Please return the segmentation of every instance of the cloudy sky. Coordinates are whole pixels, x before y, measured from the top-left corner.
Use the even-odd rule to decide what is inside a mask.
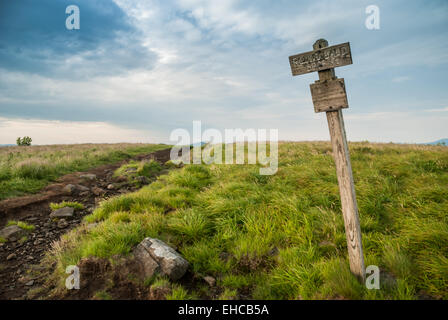
[[[0,0],[0,144],[14,143],[17,136],[30,135],[36,144],[95,142],[169,142],[170,132],[178,127],[192,130],[192,120],[200,120],[204,129],[247,128],[277,128],[281,140],[325,140],[329,139],[325,114],[314,114],[309,85],[317,79],[317,72],[292,78],[288,59],[290,55],[311,50],[315,39],[326,38],[330,45],[350,41],[354,65],[337,68],[336,75],[345,79],[350,108],[344,111],[348,138],[353,141],[364,140],[386,142],[427,142],[448,137],[448,1],[312,0],[244,1],[222,0],[160,0]],[[66,6],[73,4],[80,8],[80,30],[66,30]],[[374,4],[380,8],[380,30],[368,30],[365,25],[367,6]]]

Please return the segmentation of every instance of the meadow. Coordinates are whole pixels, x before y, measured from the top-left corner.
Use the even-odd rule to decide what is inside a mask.
[[[61,145],[6,147],[0,148],[0,200],[8,198],[27,194],[37,192],[50,182],[65,174],[73,172],[86,170],[104,164],[111,164],[121,160],[127,159],[139,154],[149,153],[155,151],[168,148],[166,145],[121,143],[119,144],[89,144]]]
[[[158,238],[175,247],[190,263],[190,271],[196,279],[212,275],[217,281],[214,293],[206,282],[197,281],[193,286],[171,281],[162,277],[147,280],[143,285],[155,287],[166,286],[171,289],[166,299],[417,299],[425,297],[436,299],[448,299],[448,148],[439,146],[356,143],[350,143],[353,170],[359,208],[366,265],[378,265],[381,271],[381,290],[369,290],[355,279],[349,270],[347,247],[334,164],[331,154],[331,145],[325,142],[283,143],[279,144],[279,171],[273,176],[259,176],[258,165],[189,165],[158,177],[157,181],[135,192],[104,201],[92,214],[86,217],[83,225],[67,234],[53,248],[46,258],[45,263],[54,267],[50,281],[63,291],[66,276],[65,269],[68,265],[75,265],[84,257],[94,256],[113,260],[116,255],[127,256],[142,239],[148,236]],[[87,223],[98,222],[94,228],[87,228]],[[108,296],[106,288],[101,292]]]

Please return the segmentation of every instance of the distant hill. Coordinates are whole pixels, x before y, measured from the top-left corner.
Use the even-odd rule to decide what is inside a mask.
[[[427,143],[425,144],[432,145],[443,144],[447,146],[448,146],[448,140],[446,137],[445,139],[441,139],[433,142]]]
[[[15,144],[0,144],[0,147],[4,147],[15,146]]]

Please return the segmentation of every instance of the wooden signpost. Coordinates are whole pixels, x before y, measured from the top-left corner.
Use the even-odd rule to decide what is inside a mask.
[[[321,38],[315,42],[312,51],[292,56],[289,59],[293,76],[318,71],[319,80],[310,85],[315,112],[326,112],[331,139],[341,200],[351,271],[360,281],[365,281],[365,270],[358,210],[351,165],[343,119],[342,108],[348,108],[344,79],[337,79],[333,68],[352,64],[351,52],[349,42],[329,47],[327,41]]]

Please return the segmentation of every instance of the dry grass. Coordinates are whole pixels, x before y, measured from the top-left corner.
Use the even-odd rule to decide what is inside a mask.
[[[77,171],[82,171],[99,165],[113,163],[140,154],[147,153],[167,148],[166,145],[119,143],[121,144],[86,144],[64,145],[57,145],[17,147],[4,147],[0,148],[0,200],[11,197],[21,195],[38,191],[49,182],[64,174]]]

